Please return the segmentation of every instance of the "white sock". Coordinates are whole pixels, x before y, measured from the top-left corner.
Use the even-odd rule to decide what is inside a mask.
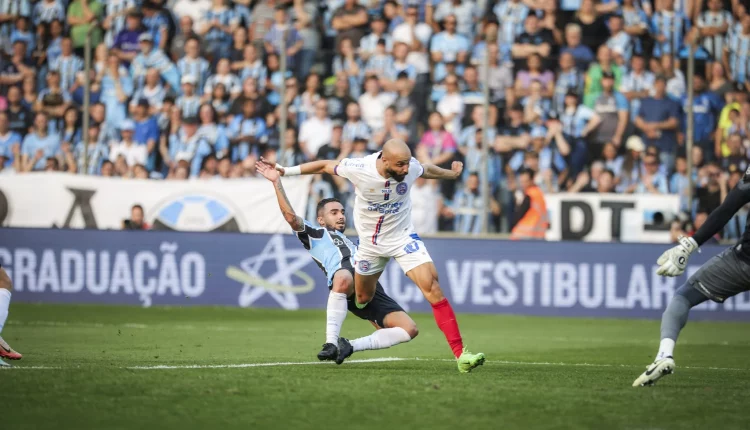
[[[377,330],[372,334],[368,336],[352,340],[351,342],[354,352],[368,350],[372,350],[385,349],[398,344],[410,341],[412,339],[407,332],[401,327],[396,327],[392,328],[389,328]]]
[[[342,326],[347,314],[347,294],[330,291],[327,306],[326,340],[327,343],[337,344]]]
[[[665,338],[661,340],[659,350],[656,359],[657,360],[661,359],[666,357],[673,356],[673,353],[675,345],[675,341],[669,338]]]
[[[5,323],[9,314],[9,308],[11,297],[11,292],[6,289],[0,289],[0,334],[2,331]]]

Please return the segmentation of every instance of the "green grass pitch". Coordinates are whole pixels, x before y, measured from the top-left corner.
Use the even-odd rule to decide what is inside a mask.
[[[658,344],[658,321],[570,319],[472,315],[458,315],[464,340],[472,350],[486,352],[488,362],[470,374],[458,374],[449,349],[430,314],[414,314],[421,333],[414,341],[384,351],[357,353],[351,359],[402,358],[396,361],[312,364],[324,338],[324,312],[222,308],[139,308],[131,307],[12,304],[11,316],[2,336],[26,356],[11,369],[0,369],[0,426],[4,429],[362,429],[392,430],[401,429],[750,429],[750,324],[689,322],[676,351],[677,371],[652,388],[631,388],[631,383],[652,359]],[[342,334],[352,338],[372,332],[370,324],[348,315]],[[309,363],[260,366],[236,366],[256,363]],[[156,366],[166,366],[160,369],[136,369]]]

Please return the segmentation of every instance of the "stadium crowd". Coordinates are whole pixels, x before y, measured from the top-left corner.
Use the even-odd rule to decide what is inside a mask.
[[[518,174],[525,174],[545,192],[687,193],[688,183],[685,147],[688,43],[696,44],[693,157],[696,203],[691,209],[683,197],[682,208],[697,224],[718,205],[748,166],[750,115],[750,14],[745,0],[475,0],[0,0],[0,175],[45,170],[130,178],[175,180],[253,177],[260,155],[287,166],[311,160],[362,156],[375,151],[390,137],[407,140],[418,160],[448,167],[454,159],[465,162],[461,181],[436,183],[419,180],[413,190],[415,224],[423,231],[478,232],[482,200],[480,182],[483,136],[490,142],[487,170],[491,187],[491,230],[505,233],[512,227],[519,194]],[[353,198],[348,183],[318,176],[311,185],[310,214],[321,197]],[[88,33],[91,37],[90,110],[82,111],[85,94],[84,52]],[[489,88],[489,127],[484,130],[484,89]],[[282,109],[287,111],[288,126],[283,136],[279,128]],[[281,74],[282,45],[286,52],[287,75]],[[83,135],[83,115],[89,115],[88,140]],[[686,222],[676,222],[672,231],[687,230]],[[489,77],[482,77],[485,55],[489,63]]]

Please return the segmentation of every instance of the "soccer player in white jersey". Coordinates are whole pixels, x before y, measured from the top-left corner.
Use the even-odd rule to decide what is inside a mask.
[[[0,333],[1,333],[8,316],[8,312],[11,296],[12,283],[8,275],[0,265]],[[0,367],[4,367],[11,366],[2,359],[17,360],[22,359],[22,355],[15,351],[0,337]]]
[[[290,167],[275,165],[283,176],[305,175],[326,173],[347,178],[353,183],[356,189],[354,216],[355,227],[359,234],[359,247],[354,257],[356,305],[362,309],[373,299],[378,280],[390,258],[395,258],[405,273],[420,289],[431,305],[437,325],[445,335],[457,361],[459,372],[466,373],[484,363],[485,357],[483,353],[473,354],[464,347],[454,312],[439,286],[437,271],[424,244],[416,233],[411,221],[411,201],[409,192],[417,178],[454,180],[460,177],[463,167],[462,163],[454,162],[450,171],[430,164],[421,165],[412,155],[410,149],[403,141],[393,139],[386,142],[381,152],[362,158],[344,159],[340,161],[321,160]],[[339,341],[339,350],[349,350],[344,341]]]

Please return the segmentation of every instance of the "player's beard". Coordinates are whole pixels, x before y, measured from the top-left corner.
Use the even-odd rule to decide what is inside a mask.
[[[387,169],[386,172],[387,172],[389,176],[393,178],[399,182],[401,182],[405,179],[406,175],[401,175],[389,169]]]

